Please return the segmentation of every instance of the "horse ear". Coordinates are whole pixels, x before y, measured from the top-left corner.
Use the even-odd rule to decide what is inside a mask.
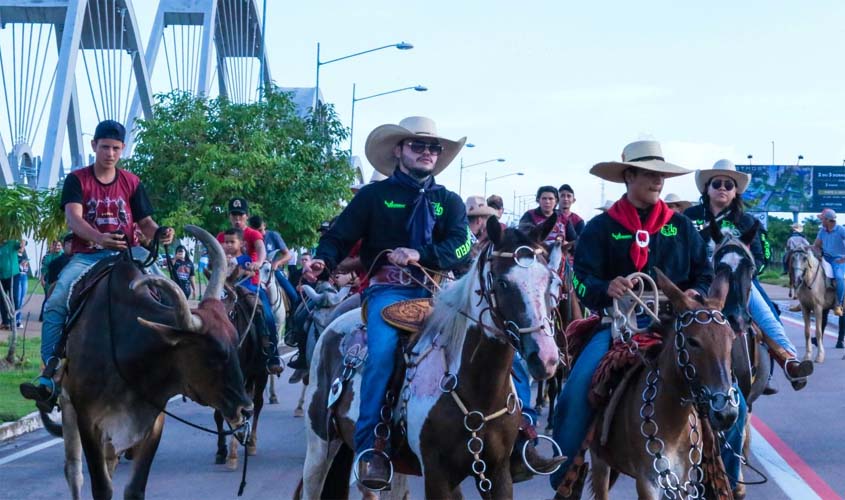
[[[685,295],[683,291],[674,284],[659,268],[655,268],[658,289],[665,294],[676,311],[685,311],[691,309],[689,301],[690,299]]]
[[[548,268],[556,272],[561,269],[561,265],[565,254],[567,249],[563,248],[562,242],[556,241],[550,245],[548,249],[549,253],[549,257]]]
[[[548,217],[542,224],[537,226],[532,230],[530,235],[534,241],[539,242],[543,242],[551,232],[554,228],[558,221],[557,214],[552,214],[554,215]]]
[[[712,219],[704,231],[709,231],[710,238],[719,246],[724,238],[724,234],[722,233],[721,228],[718,222]]]
[[[759,220],[755,219],[754,224],[740,236],[740,240],[747,246],[750,246],[753,241],[756,237],[761,224]]]
[[[720,310],[724,308],[725,301],[729,291],[730,284],[728,274],[720,272],[715,277],[708,291],[708,298],[717,300],[716,309]]]
[[[502,238],[502,229],[498,219],[496,216],[491,216],[487,219],[486,226],[486,231],[488,238],[493,244],[494,246],[498,246],[501,242]]]

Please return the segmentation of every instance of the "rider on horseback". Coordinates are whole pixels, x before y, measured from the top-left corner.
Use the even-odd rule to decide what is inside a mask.
[[[45,305],[41,339],[41,356],[45,367],[35,383],[22,383],[19,390],[25,398],[35,400],[39,408],[49,412],[54,403],[57,392],[52,378],[64,353],[62,348],[65,322],[68,314],[68,300],[72,286],[81,275],[99,261],[128,249],[139,250],[136,258],[147,257],[139,245],[132,226],[136,223],[146,238],[153,239],[159,227],[152,218],[153,211],[141,181],[135,175],[117,167],[124,147],[125,127],[116,121],[106,120],[97,125],[91,145],[95,152],[95,163],[89,167],[73,171],[64,182],[61,201],[68,227],[73,233],[73,256],[60,274],[53,290]],[[173,228],[167,228],[161,233],[160,242],[166,245],[173,241]]]
[[[702,230],[712,223],[718,223],[721,229],[735,232],[737,236],[743,233],[754,225],[755,219],[744,211],[741,196],[750,181],[750,175],[737,171],[734,164],[728,160],[718,160],[710,170],[700,170],[696,172],[696,184],[702,195],[702,204],[688,209],[684,214],[691,219],[698,229]],[[757,279],[754,278],[749,297],[748,311],[763,333],[776,343],[781,349],[771,349],[772,355],[783,368],[794,389],[799,390],[806,386],[806,379],[813,371],[812,361],[799,361],[796,357],[796,349],[787,336],[773,305]],[[767,261],[766,254],[766,242],[762,240],[761,231],[751,244],[751,252],[757,266],[757,274],[761,272]],[[709,233],[705,230],[703,234],[708,244],[708,254],[712,253],[713,247]]]
[[[653,276],[657,266],[689,296],[705,296],[713,278],[713,271],[706,257],[705,245],[689,219],[669,209],[659,196],[666,178],[687,174],[688,170],[665,161],[659,143],[652,141],[638,141],[625,146],[621,162],[598,163],[590,172],[606,181],[626,184],[626,194],[607,211],[591,219],[580,236],[575,255],[575,275],[573,282],[576,293],[583,304],[603,317],[603,324],[582,350],[558,399],[554,422],[554,439],[560,445],[563,455],[570,457],[560,471],[551,477],[552,487],[558,490],[555,498],[567,498],[573,493],[565,486],[564,473],[579,452],[595,413],[588,400],[593,374],[612,342],[611,325],[604,320],[609,318],[613,300],[622,298],[637,285],[625,277],[638,270]],[[727,435],[734,449],[741,449],[745,415],[745,402],[741,400],[739,423]],[[586,466],[575,467],[568,475],[570,480],[586,473]],[[650,318],[642,313],[636,317],[640,327],[648,326]],[[728,468],[736,478],[739,464],[734,460]]]
[[[370,271],[370,285],[364,293],[367,313],[368,355],[361,385],[361,404],[355,432],[355,447],[358,454],[374,447],[374,432],[394,365],[394,356],[398,341],[397,330],[384,321],[380,313],[384,307],[402,300],[431,296],[429,290],[420,284],[425,281],[424,275],[416,270],[406,271],[406,266],[417,264],[439,271],[449,271],[468,258],[470,248],[465,207],[458,195],[435,183],[434,176],[443,171],[462,149],[466,139],[448,140],[438,135],[433,120],[423,117],[409,117],[394,125],[382,125],[371,132],[366,143],[366,156],[375,169],[388,176],[388,180],[364,186],[339,216],[336,223],[321,237],[311,269],[318,273],[324,268],[334,269],[358,240],[362,240],[360,255],[363,263]],[[390,465],[378,454],[373,454],[372,459],[360,461],[359,479],[366,487],[381,488],[388,484]]]

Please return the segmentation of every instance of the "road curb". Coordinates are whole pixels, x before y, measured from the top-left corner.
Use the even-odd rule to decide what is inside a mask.
[[[0,443],[2,443],[26,433],[31,432],[43,428],[43,426],[38,412],[36,411],[25,416],[13,422],[8,422],[0,425]]]

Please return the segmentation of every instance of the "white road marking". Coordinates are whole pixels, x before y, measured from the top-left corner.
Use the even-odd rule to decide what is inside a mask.
[[[782,321],[790,323],[803,329],[804,325],[803,320],[800,321],[787,316],[781,316]],[[826,329],[824,331],[824,335],[834,338],[838,338],[838,333],[833,331],[834,330]],[[811,336],[815,335],[814,325],[815,324],[811,323],[812,330],[811,331]]]
[[[751,449],[753,453],[778,485],[789,498],[805,500],[816,499],[822,500],[818,495],[804,480],[752,425],[751,430],[752,434]]]
[[[4,465],[42,450],[63,442],[63,438],[55,438],[48,441],[25,449],[0,459],[0,466]]]

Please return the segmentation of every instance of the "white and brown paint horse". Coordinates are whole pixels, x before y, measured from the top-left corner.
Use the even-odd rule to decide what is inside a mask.
[[[473,264],[469,273],[436,295],[434,308],[409,356],[414,374],[405,378],[398,414],[406,414],[404,426],[408,447],[420,464],[427,498],[461,498],[460,482],[477,470],[476,483],[484,498],[512,498],[510,459],[520,421],[517,400],[510,377],[515,347],[520,351],[534,378],[545,379],[553,375],[558,365],[559,351],[554,341],[551,320],[553,274],[548,267],[541,242],[552,226],[546,223],[527,235],[513,228],[503,231],[494,217],[486,225],[491,244]],[[360,326],[360,309],[343,314],[328,327],[319,340],[314,354],[307,393],[306,427],[308,446],[301,487],[298,491],[304,499],[347,497],[354,429],[358,413],[361,377],[357,372],[335,404],[334,417],[327,408],[330,386],[342,368],[344,338]],[[472,435],[467,426],[476,427],[484,446],[478,457],[485,463],[479,465],[467,448]],[[455,394],[470,413],[467,421],[454,396]],[[499,413],[499,417],[481,423],[479,417]],[[391,495],[403,495],[395,481]],[[482,476],[493,484],[483,483]]]

